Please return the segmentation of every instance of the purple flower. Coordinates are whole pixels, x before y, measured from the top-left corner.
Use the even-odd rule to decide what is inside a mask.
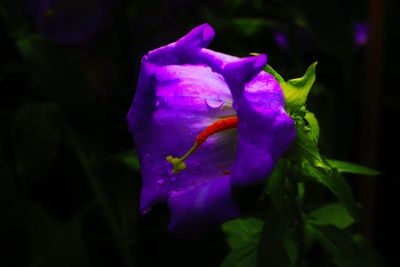
[[[213,40],[214,31],[207,23],[197,27],[176,42],[149,52],[143,59],[136,93],[127,119],[138,153],[143,181],[140,203],[140,211],[145,214],[155,203],[166,201],[171,213],[169,229],[174,235],[183,235],[201,230],[206,225],[224,221],[238,216],[239,212],[230,195],[232,186],[246,185],[264,180],[271,172],[276,162],[288,148],[295,138],[295,129],[293,121],[284,110],[284,95],[279,85],[272,76],[262,70],[266,63],[266,56],[262,55],[251,57],[239,58],[204,48]]]
[[[354,37],[354,41],[356,46],[358,47],[362,46],[366,44],[368,40],[368,26],[366,23],[360,22],[355,22],[354,24],[353,22]]]
[[[279,48],[283,50],[287,50],[289,46],[289,44],[287,36],[284,32],[280,31],[275,31],[274,34],[274,38],[275,42],[278,46]]]
[[[39,31],[56,42],[66,44],[71,44],[85,42],[92,40],[97,35],[111,24],[111,14],[112,0],[87,0],[83,1],[75,0],[30,0],[30,11],[34,18],[35,23]]]

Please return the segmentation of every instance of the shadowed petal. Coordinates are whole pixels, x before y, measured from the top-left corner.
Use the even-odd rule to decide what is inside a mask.
[[[230,195],[231,188],[229,176],[211,179],[210,180],[198,186],[184,192],[176,194],[172,194],[168,199],[168,204],[171,214],[169,229],[176,236],[183,236],[194,235],[204,230],[204,226],[228,220],[235,217],[239,216],[239,212]]]

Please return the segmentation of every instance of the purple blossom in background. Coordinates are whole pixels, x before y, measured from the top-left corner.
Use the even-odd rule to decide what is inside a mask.
[[[278,46],[280,48],[283,50],[287,50],[289,46],[288,42],[288,38],[287,38],[286,34],[281,31],[275,31],[274,34],[274,38],[275,42]]]
[[[239,212],[230,194],[232,186],[240,186],[262,181],[270,174],[276,162],[289,147],[295,137],[295,128],[294,123],[284,110],[284,95],[279,85],[271,75],[262,71],[267,59],[265,54],[253,57],[239,58],[204,48],[213,40],[214,31],[207,23],[197,27],[176,42],[149,52],[143,59],[135,96],[127,118],[141,164],[142,184],[140,210],[143,214],[149,211],[154,204],[160,202],[167,202],[171,214],[169,229],[175,236],[190,235],[202,230],[204,226],[224,221],[239,216]]]
[[[112,0],[37,0],[30,0],[30,12],[32,15],[39,32],[58,43],[67,44],[86,42],[91,40],[110,25],[112,20],[111,14],[112,4]]]
[[[362,46],[366,44],[368,40],[368,25],[365,23],[359,22],[357,22],[353,24],[354,36],[354,41],[356,46]]]

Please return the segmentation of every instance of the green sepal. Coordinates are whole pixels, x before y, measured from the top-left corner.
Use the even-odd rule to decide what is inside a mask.
[[[329,159],[328,161],[330,165],[338,170],[338,172],[343,173],[347,173],[358,174],[362,175],[375,176],[380,175],[380,172],[376,170],[366,167],[360,165],[342,161]]]

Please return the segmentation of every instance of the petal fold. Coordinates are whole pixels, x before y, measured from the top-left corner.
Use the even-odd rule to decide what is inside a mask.
[[[209,24],[205,23],[199,26],[198,26],[192,30],[187,34],[176,42],[175,46],[181,53],[181,49],[185,51],[190,50],[204,48],[208,46],[211,42],[215,36],[215,32]]]
[[[257,75],[258,75],[267,62],[267,57],[265,54],[261,54],[256,56],[242,58],[230,63],[226,64],[222,69],[222,73],[230,88],[234,100],[240,97],[244,89],[246,83],[253,79]]]

